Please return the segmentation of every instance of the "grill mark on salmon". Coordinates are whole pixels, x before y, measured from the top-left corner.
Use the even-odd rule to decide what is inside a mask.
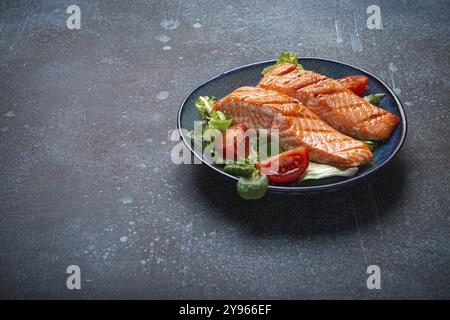
[[[364,140],[384,140],[389,138],[392,132],[401,120],[398,117],[385,110],[373,105],[344,87],[341,83],[331,78],[306,70],[298,70],[296,66],[292,64],[281,64],[272,68],[263,78],[258,85],[258,87],[275,90],[288,95],[297,99],[309,109],[332,127],[347,135]]]
[[[310,159],[317,162],[346,167],[358,166],[369,162],[372,158],[372,152],[364,143],[347,136],[334,129],[323,121],[296,99],[276,91],[253,87],[241,87],[215,103],[214,108],[223,112],[237,123],[243,123],[247,128],[258,129],[279,129],[280,141],[283,148],[290,149],[299,146],[305,146],[309,149]]]

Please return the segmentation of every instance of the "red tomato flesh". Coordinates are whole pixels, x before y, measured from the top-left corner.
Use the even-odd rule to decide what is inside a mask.
[[[269,158],[257,164],[257,167],[262,174],[267,175],[268,180],[275,183],[286,183],[295,181],[301,177],[306,170],[309,164],[309,158],[308,149],[305,147],[298,147]]]
[[[349,76],[339,79],[338,81],[342,84],[348,89],[355,93],[355,94],[360,95],[366,90],[368,82],[368,77],[360,75],[352,75],[354,76]]]

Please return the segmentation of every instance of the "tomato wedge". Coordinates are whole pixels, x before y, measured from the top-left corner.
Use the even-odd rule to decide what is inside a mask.
[[[222,143],[222,155],[227,159],[235,159],[238,157],[247,157],[249,153],[249,137],[244,134],[248,130],[243,123],[234,125],[227,129],[223,132]]]
[[[256,165],[260,172],[268,177],[269,181],[276,183],[286,183],[295,181],[301,177],[301,176],[306,170],[309,164],[309,158],[308,149],[305,147],[298,147],[269,158]]]
[[[360,95],[366,90],[368,82],[368,77],[361,75],[352,75],[354,76],[349,76],[339,79],[338,81],[342,84],[348,89],[354,92],[355,94]]]

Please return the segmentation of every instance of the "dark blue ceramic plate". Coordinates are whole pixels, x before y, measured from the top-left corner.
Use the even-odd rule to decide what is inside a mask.
[[[407,127],[405,113],[399,100],[391,88],[379,78],[366,71],[350,65],[330,60],[317,58],[301,58],[300,62],[306,70],[311,70],[336,79],[350,75],[366,75],[369,79],[369,88],[363,95],[374,93],[386,93],[378,106],[398,116],[402,120],[389,139],[377,147],[374,152],[374,159],[370,165],[361,166],[357,174],[352,177],[341,178],[337,177],[306,181],[302,184],[282,185],[270,185],[269,190],[273,192],[300,193],[333,190],[361,181],[374,174],[387,165],[399,151],[405,139]],[[183,140],[194,154],[201,160],[201,156],[194,151],[181,129],[192,130],[194,126],[194,122],[200,119],[195,107],[195,102],[198,97],[203,95],[214,96],[219,99],[225,96],[237,88],[243,86],[256,86],[262,77],[261,72],[264,67],[274,64],[276,60],[272,60],[243,66],[223,73],[203,83],[191,91],[184,100],[179,110],[178,117],[178,127]],[[237,178],[223,171],[223,166],[205,163],[211,168],[229,178],[237,180]]]

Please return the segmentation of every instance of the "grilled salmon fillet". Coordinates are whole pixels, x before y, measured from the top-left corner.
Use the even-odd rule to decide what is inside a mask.
[[[351,91],[345,88],[342,84],[335,80],[326,76],[306,70],[299,70],[296,65],[287,63],[278,65],[274,67],[263,77],[258,86],[262,88],[275,90],[286,94],[297,99],[309,109],[332,127],[345,134],[358,139],[367,140],[384,140],[390,137],[392,132],[400,121],[398,117],[385,110],[371,104]]]
[[[372,158],[372,153],[366,144],[340,133],[324,122],[297,100],[285,94],[272,90],[254,87],[241,87],[214,104],[214,109],[222,111],[229,117],[233,118],[236,123],[243,123],[247,128],[258,129],[279,129],[279,138],[281,146],[285,149],[290,149],[300,146],[305,146],[309,149],[310,160],[322,163],[346,167],[358,166],[369,162]]]

